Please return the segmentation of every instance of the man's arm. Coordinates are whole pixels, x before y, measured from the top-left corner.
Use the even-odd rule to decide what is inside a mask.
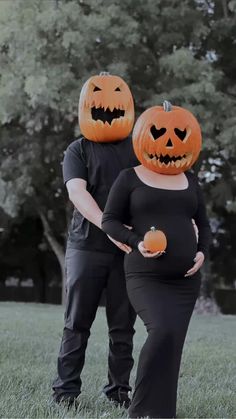
[[[87,190],[87,181],[83,179],[77,178],[69,180],[66,184],[70,200],[73,204],[78,210],[86,219],[94,224],[101,229],[102,212],[94,199],[91,195]]]
[[[101,229],[102,216],[103,214],[101,210],[94,199],[91,195],[87,190],[87,181],[83,179],[77,178],[69,180],[66,184],[70,200],[73,204],[78,210],[86,219],[94,224]],[[128,253],[131,251],[131,248],[125,244],[119,242],[115,240],[108,236],[111,241],[118,247],[125,252]]]

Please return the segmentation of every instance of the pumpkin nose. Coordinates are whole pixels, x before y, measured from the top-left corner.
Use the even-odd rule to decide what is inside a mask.
[[[173,147],[173,145],[171,139],[169,138],[167,143],[166,146],[167,147]]]

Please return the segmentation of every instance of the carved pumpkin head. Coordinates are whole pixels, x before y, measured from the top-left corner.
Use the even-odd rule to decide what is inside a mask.
[[[200,127],[196,119],[191,112],[183,108],[171,105],[169,102],[165,101],[162,106],[155,106],[148,109],[138,118],[133,131],[133,145],[135,153],[139,161],[147,168],[158,173],[174,175],[188,170],[198,158],[201,148],[202,140]]]
[[[129,88],[122,78],[104,73],[88,78],[81,91],[79,103],[79,122],[81,133],[89,140],[97,142],[110,142],[123,140],[129,135],[133,127],[134,121],[134,107],[133,98]]]

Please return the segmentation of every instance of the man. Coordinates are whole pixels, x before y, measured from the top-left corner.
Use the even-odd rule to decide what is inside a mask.
[[[90,332],[103,290],[106,289],[106,314],[109,332],[108,382],[103,391],[107,397],[117,405],[129,406],[130,401],[128,393],[131,389],[129,385],[129,378],[133,363],[132,355],[135,314],[127,297],[123,265],[123,254],[132,250],[127,246],[109,239],[101,230],[102,214],[110,188],[121,170],[125,168],[135,166],[138,162],[135,157],[129,135],[134,124],[134,106],[131,93],[125,82],[119,77],[103,73],[101,75],[92,77],[84,85],[80,95],[79,112],[80,129],[84,136],[70,144],[65,154],[63,165],[63,175],[70,199],[75,207],[67,244],[66,257],[66,283],[67,299],[63,335],[58,360],[58,376],[53,384],[55,402],[65,402],[68,406],[72,405],[81,391],[81,373],[84,365],[85,353]]]

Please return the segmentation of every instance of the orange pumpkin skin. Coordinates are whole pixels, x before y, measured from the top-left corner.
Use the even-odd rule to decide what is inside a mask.
[[[169,102],[165,101],[163,107],[159,106],[155,106],[148,109],[139,117],[134,127],[133,134],[133,145],[136,156],[142,165],[151,170],[161,174],[172,175],[178,174],[187,170],[194,164],[198,157],[201,149],[202,141],[201,130],[198,122],[191,112],[183,108],[171,105]]]
[[[132,95],[128,86],[121,77],[112,75],[108,73],[103,73],[89,78],[82,88],[79,103],[79,122],[81,133],[89,140],[97,142],[111,142],[123,140],[129,135],[133,127],[134,121],[134,104]]]
[[[144,245],[146,249],[153,253],[159,251],[163,251],[166,249],[167,245],[167,239],[163,231],[159,230],[158,231],[155,227],[151,227],[151,229],[145,234],[144,239]]]

